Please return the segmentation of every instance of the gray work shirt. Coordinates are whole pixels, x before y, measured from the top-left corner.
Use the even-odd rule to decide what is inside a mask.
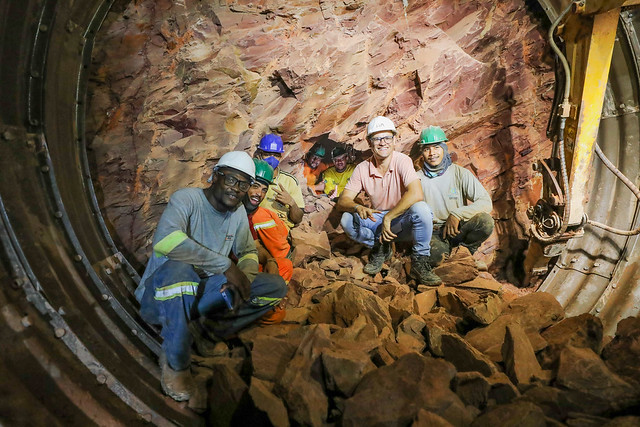
[[[472,172],[456,164],[451,164],[443,175],[429,179],[421,169],[418,173],[426,202],[432,210],[434,218],[434,224],[438,225],[444,223],[450,214],[463,221],[467,221],[477,214],[482,213],[492,213],[492,202],[489,194]]]
[[[258,271],[258,259],[256,247],[250,231],[247,215],[244,207],[241,203],[237,209],[223,213],[217,211],[207,199],[202,188],[185,188],[177,191],[172,195],[159,221],[153,240],[153,252],[135,294],[139,302],[144,292],[144,284],[147,278],[169,259],[184,262],[192,265],[202,274],[209,275],[222,274],[232,265],[229,255],[232,251],[238,260],[238,266],[252,282]]]

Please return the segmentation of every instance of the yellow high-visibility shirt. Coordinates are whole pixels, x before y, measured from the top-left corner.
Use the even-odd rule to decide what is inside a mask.
[[[292,228],[295,225],[288,219],[289,210],[286,206],[280,203],[275,200],[276,197],[275,188],[279,188],[279,184],[290,194],[299,208],[304,209],[305,205],[300,186],[296,178],[292,175],[279,169],[278,174],[274,180],[274,185],[270,185],[266,195],[260,206],[264,208],[268,209],[277,214],[280,219],[286,224],[288,228]]]
[[[344,189],[352,174],[355,168],[355,165],[349,163],[343,172],[337,172],[335,166],[333,166],[324,171],[323,178],[325,184],[324,193],[328,195],[332,193],[337,186],[337,193],[336,197],[340,195]]]

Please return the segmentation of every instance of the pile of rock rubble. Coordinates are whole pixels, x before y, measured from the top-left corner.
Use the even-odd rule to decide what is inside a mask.
[[[364,275],[360,257],[331,253],[326,233],[294,231],[296,267],[287,298],[287,316],[283,324],[248,329],[229,342],[197,342],[200,356],[194,355],[193,369],[200,388],[188,405],[204,411],[210,425],[318,425],[509,426],[514,425],[628,426],[640,424],[640,318],[621,320],[615,338],[603,337],[601,320],[589,314],[566,318],[562,306],[549,294],[538,292],[519,296],[484,272],[478,272],[473,258],[465,248],[457,249],[436,271],[445,282],[437,288],[417,286],[406,278],[408,257],[397,255],[376,278]],[[342,252],[351,253],[357,249],[348,247]]]

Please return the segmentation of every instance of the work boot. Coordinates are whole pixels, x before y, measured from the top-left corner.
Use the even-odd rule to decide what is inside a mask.
[[[363,271],[367,274],[374,275],[381,271],[383,265],[385,261],[389,260],[393,254],[391,244],[387,242],[384,243],[376,242],[370,252],[369,257],[369,262],[364,266]]]
[[[410,276],[415,279],[420,284],[435,286],[441,285],[442,281],[432,270],[429,260],[429,256],[423,255],[414,255],[411,256],[412,262],[410,272]]]
[[[166,357],[163,352],[160,358],[161,376],[161,384],[163,392],[170,397],[177,401],[184,401],[189,400],[194,391],[195,385],[191,373],[190,368],[183,370],[177,371],[171,368],[167,362]]]

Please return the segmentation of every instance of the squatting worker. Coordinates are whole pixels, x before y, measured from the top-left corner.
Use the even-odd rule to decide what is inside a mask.
[[[160,360],[162,390],[177,401],[189,399],[193,391],[193,380],[190,370],[190,350],[193,338],[188,328],[189,321],[202,317],[213,320],[215,335],[225,338],[266,315],[270,315],[286,294],[287,286],[279,275],[258,274],[258,256],[242,201],[254,178],[255,168],[253,160],[244,152],[233,151],[223,155],[214,169],[209,189],[183,188],[173,194],[159,221],[153,240],[153,252],[135,295],[141,305],[141,316],[148,323],[160,325],[163,342]],[[225,302],[225,297],[234,306],[231,311]],[[234,264],[229,257],[232,252],[238,261]]]
[[[273,179],[273,169],[265,161],[254,159],[256,169],[254,182],[249,189],[243,201],[251,229],[252,234],[258,250],[259,261],[262,271],[280,275],[287,282],[292,278],[293,266],[291,259],[291,247],[289,243],[289,230],[280,218],[273,212],[260,206],[268,191]]]
[[[258,148],[254,154],[254,158],[266,161],[274,170],[274,185],[270,186],[261,206],[277,214],[280,219],[284,222],[289,229],[295,226],[301,222],[304,212],[305,206],[301,188],[296,178],[292,175],[284,171],[279,167],[280,161],[284,152],[284,145],[280,136],[273,134],[267,134],[261,138]]]
[[[412,265],[409,274],[421,284],[436,285],[441,283],[439,277],[432,272],[429,260],[432,229],[432,215],[428,206],[423,200],[422,188],[409,156],[394,151],[396,130],[395,126],[389,118],[379,116],[373,119],[367,126],[367,137],[373,156],[357,165],[338,202],[339,209],[346,212],[342,215],[341,224],[345,232],[350,238],[371,248],[369,259],[363,270],[368,274],[374,275],[381,270],[384,262],[392,257],[391,241],[397,240],[413,240]],[[372,209],[356,203],[354,199],[361,191],[365,191],[370,197]]]
[[[492,202],[488,193],[477,178],[467,169],[452,163],[446,142],[449,141],[441,127],[431,126],[422,131],[418,142],[422,147],[422,159],[425,163],[419,173],[425,200],[433,212],[434,230],[431,241],[431,265],[435,266],[455,247],[461,245],[467,247],[472,255],[490,235],[494,227],[494,221],[490,214],[492,210]],[[480,269],[486,269],[486,264],[478,262]]]

